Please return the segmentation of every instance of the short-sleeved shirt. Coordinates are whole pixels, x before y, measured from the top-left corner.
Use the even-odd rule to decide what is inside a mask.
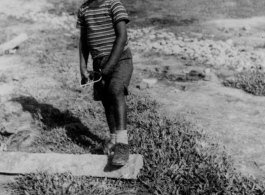
[[[117,22],[124,20],[126,24],[130,21],[126,10],[122,3],[118,0],[105,0],[99,7],[95,8],[89,7],[89,0],[81,6],[78,11],[77,28],[84,28],[86,31],[87,37],[87,45],[90,53],[93,59],[96,58],[108,55],[110,55],[116,38],[114,26]],[[128,39],[127,41],[124,50],[128,49]]]

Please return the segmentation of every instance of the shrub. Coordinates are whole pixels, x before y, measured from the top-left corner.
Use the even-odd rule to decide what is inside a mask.
[[[242,89],[247,92],[258,96],[264,96],[265,94],[265,73],[257,71],[255,72],[245,72],[237,74],[235,78],[231,79],[232,78],[229,78],[223,81],[224,86],[231,87],[239,89]]]

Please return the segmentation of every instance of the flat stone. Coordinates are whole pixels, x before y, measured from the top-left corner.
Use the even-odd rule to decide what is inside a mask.
[[[88,154],[76,155],[68,154],[46,153],[41,154],[35,153],[11,152],[0,152],[0,157],[1,161],[0,166],[0,173],[15,174],[22,174],[42,172],[46,172],[50,174],[58,173],[62,173],[69,172],[76,176],[83,176],[81,175],[99,177],[117,178],[132,179],[136,179],[138,174],[143,166],[143,159],[141,155],[134,154],[130,155],[129,160],[126,165],[122,167],[118,167],[112,166],[108,163],[108,157],[105,155],[96,155]]]
[[[146,83],[142,81],[143,82],[139,82],[141,83],[137,86],[142,90],[147,88],[147,83]]]
[[[154,86],[158,81],[158,79],[154,78],[150,78],[148,79],[144,79],[143,78],[142,83],[146,83],[148,88],[150,88]]]

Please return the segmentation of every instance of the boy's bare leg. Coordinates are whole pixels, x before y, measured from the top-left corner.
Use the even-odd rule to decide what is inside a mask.
[[[128,144],[128,134],[126,126],[127,122],[127,109],[126,105],[125,98],[124,94],[120,94],[122,95],[117,96],[114,98],[115,100],[114,114],[116,125],[116,143],[119,143]]]
[[[110,132],[110,142],[113,144],[117,143],[116,142],[116,125],[114,115],[114,106],[112,105],[107,101],[102,101],[103,107],[104,105],[105,113],[106,117]]]
[[[106,117],[109,128],[111,134],[114,134],[116,130],[116,125],[114,115],[114,106],[110,104],[110,103],[106,101],[102,101],[103,107],[104,105],[105,113]]]
[[[113,98],[114,108],[114,115],[116,126],[116,131],[122,130],[126,130],[127,124],[126,126],[127,120],[127,109],[124,95],[122,94],[119,95]]]
[[[113,97],[108,97],[108,99],[102,101],[104,107],[107,120],[110,131],[111,134],[115,133],[120,130],[126,130],[127,124],[126,126],[127,120],[127,109],[125,101],[125,98],[123,94],[118,94],[120,95],[110,95]]]

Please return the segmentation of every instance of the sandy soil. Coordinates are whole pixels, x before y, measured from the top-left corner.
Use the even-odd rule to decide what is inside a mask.
[[[165,115],[173,117],[178,116],[184,116],[195,123],[213,136],[213,140],[218,142],[226,148],[229,154],[233,156],[238,168],[244,174],[249,174],[259,177],[265,177],[265,141],[263,137],[265,133],[263,129],[265,124],[264,113],[265,115],[265,102],[263,97],[257,97],[236,89],[227,88],[221,85],[219,79],[214,75],[219,74],[222,69],[213,73],[213,79],[209,81],[189,82],[185,83],[175,82],[171,82],[165,79],[158,82],[153,88],[145,89],[152,97],[163,104],[161,109]],[[44,88],[57,85],[56,81],[51,78],[43,77],[39,70],[28,70],[26,62],[22,62],[19,55],[10,55],[0,56],[0,73],[9,76],[5,83],[0,83],[0,104],[4,104],[15,94],[25,91],[33,90],[45,92]],[[217,39],[234,39],[238,44],[253,45],[261,47],[265,45],[265,35],[264,31],[265,17],[256,18],[235,20],[217,20],[209,21],[199,24],[196,29],[201,28],[205,34],[214,34]],[[134,77],[138,79],[146,77],[143,70],[146,69],[155,71],[156,68],[162,69],[167,66],[169,67],[169,72],[176,74],[184,70],[195,69],[203,70],[204,67],[188,67],[182,62],[173,57],[146,56],[134,51],[134,60],[136,69]],[[38,26],[21,24],[9,27],[11,31],[15,31],[19,28],[21,32],[28,28],[37,35],[40,29],[45,26]],[[15,7],[5,6],[8,1],[1,0],[0,13],[1,20],[6,19],[6,15],[10,15],[11,10]],[[34,12],[47,5],[45,1],[38,2],[38,4],[30,6],[27,4],[13,4],[13,6],[26,6],[26,10]],[[224,74],[233,74],[224,70]],[[5,180],[1,179],[0,186]],[[43,80],[47,86],[43,87]],[[46,96],[50,92],[46,90]],[[25,14],[22,10],[20,14]],[[0,193],[5,194],[2,192],[0,187]],[[131,86],[135,87],[136,83]]]
[[[265,136],[263,128],[265,124],[264,116],[265,110],[264,108],[265,102],[263,97],[258,97],[248,94],[241,90],[233,89],[222,86],[216,75],[212,80],[208,81],[188,82],[172,82],[165,80],[159,81],[155,87],[147,90],[151,97],[162,103],[161,111],[168,117],[179,117],[184,116],[211,135],[214,141],[225,147],[228,152],[234,159],[238,169],[245,175],[253,175],[257,177],[265,177],[264,160],[265,155],[264,150],[265,144],[263,136]],[[180,73],[184,70],[188,70],[185,66],[175,62],[174,59],[161,59],[160,63],[170,67],[169,72]],[[148,60],[146,59],[137,62],[136,65],[139,68],[144,68]],[[189,67],[189,69],[201,70],[202,68]],[[151,67],[148,68],[158,68],[155,64]]]

